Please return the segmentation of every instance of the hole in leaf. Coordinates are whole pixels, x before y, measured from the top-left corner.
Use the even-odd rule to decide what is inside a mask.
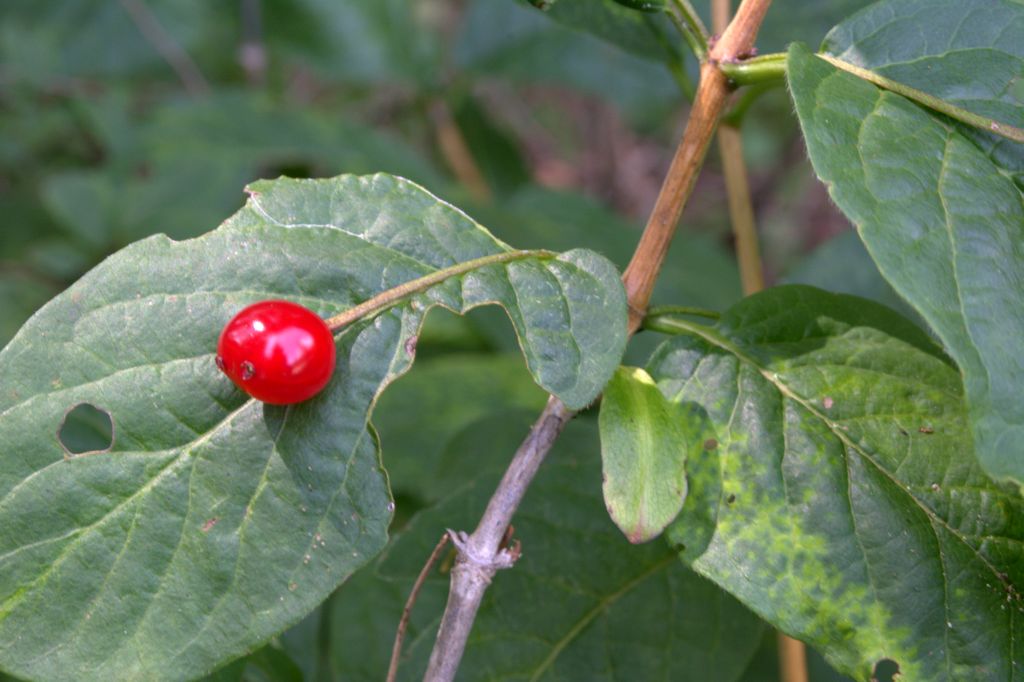
[[[900,669],[898,663],[890,659],[881,659],[875,665],[872,675],[872,682],[895,682],[899,677]]]
[[[108,412],[88,403],[82,403],[75,406],[66,413],[57,432],[58,441],[68,455],[76,455],[109,451],[113,444],[113,422]]]

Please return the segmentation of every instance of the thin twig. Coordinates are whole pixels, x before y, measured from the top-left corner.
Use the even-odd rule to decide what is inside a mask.
[[[402,645],[412,610],[422,586],[449,539],[449,535],[445,533],[441,537],[422,569],[415,582],[406,603],[397,629],[388,672],[385,682],[394,682],[396,678]]]
[[[553,395],[528,435],[515,454],[473,534],[455,533],[452,538],[459,551],[453,570],[448,600],[424,680],[430,682],[450,681],[454,679],[477,611],[487,587],[498,569],[511,567],[518,555],[518,550],[500,549],[506,530],[521,500],[541,463],[566,424],[575,414]]]
[[[428,682],[451,682],[454,678],[478,609],[486,589],[498,569],[511,567],[519,552],[501,549],[502,537],[537,470],[565,425],[575,414],[553,395],[507,469],[473,535],[454,533],[452,539],[458,549],[448,600],[424,680]],[[682,211],[725,105],[729,89],[728,81],[716,66],[718,61],[749,52],[771,0],[744,0],[735,18],[711,51],[709,62],[702,67],[701,80],[689,122],[647,226],[623,279],[630,308],[630,332],[637,330],[643,319],[654,283]]]
[[[162,26],[156,16],[142,0],[120,0],[121,4],[128,13],[140,32],[175,72],[189,93],[196,96],[208,94],[212,88],[196,64],[187,53]]]

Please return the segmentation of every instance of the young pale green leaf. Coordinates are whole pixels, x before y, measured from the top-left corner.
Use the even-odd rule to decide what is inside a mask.
[[[1024,198],[1011,177],[1013,167],[1000,165],[1002,143],[988,146],[974,133],[891,92],[881,90],[811,55],[804,47],[794,46],[789,53],[789,81],[814,167],[838,205],[853,222],[882,274],[930,325],[963,371],[978,459],[992,477],[1024,483],[1024,402],[1018,399],[1024,379],[1024,356],[1019,351],[1024,325]],[[1007,33],[1019,36],[1016,49],[1024,58],[1024,5],[1017,5],[1017,22],[1004,23]],[[984,72],[986,61],[977,56],[974,65]]]
[[[620,367],[605,388],[600,409],[600,429],[604,500],[611,518],[632,543],[641,543],[656,537],[675,519],[683,505],[687,491],[685,466],[688,452],[701,447],[710,434],[699,411],[692,411],[665,399],[649,374],[641,368]]]
[[[196,676],[255,647],[304,615],[383,547],[392,506],[369,414],[379,394],[411,365],[418,330],[428,308],[440,305],[460,312],[489,302],[504,306],[512,320],[537,383],[579,409],[594,398],[619,362],[625,339],[625,300],[613,265],[591,252],[515,252],[460,212],[407,181],[381,175],[311,181],[278,180],[254,183],[247,206],[213,233],[181,243],[159,236],[134,244],[111,257],[38,312],[0,354],[0,667],[21,676],[51,679],[155,678]],[[213,354],[221,327],[243,306],[259,299],[288,298],[330,315],[411,281],[431,282],[336,331],[338,367],[325,392],[302,404],[278,408],[246,399],[215,367]],[[108,451],[68,458],[58,437],[67,410],[84,402],[110,414],[115,439]]]
[[[459,673],[467,680],[564,680],[584,682],[626,680],[706,681],[711,669],[715,681],[736,681],[757,648],[763,624],[730,596],[682,566],[663,542],[632,547],[609,520],[599,493],[600,472],[594,452],[598,446],[597,430],[591,420],[582,419],[570,424],[527,493],[515,521],[515,538],[522,542],[522,555],[513,569],[497,575],[480,609]],[[382,680],[399,611],[418,572],[446,527],[466,527],[478,519],[501,473],[491,468],[488,474],[451,491],[442,502],[418,515],[382,557],[376,573],[362,571],[333,598],[331,655],[337,680]],[[399,672],[399,680],[421,680],[447,595],[451,554],[446,553],[425,584],[414,609]],[[474,429],[473,438],[484,447],[514,448],[519,439],[495,443],[492,429]]]
[[[879,661],[895,661],[906,680],[1013,679],[1024,662],[1024,567],[1019,550],[1024,539],[1024,503],[1012,486],[996,484],[982,472],[973,456],[958,373],[925,334],[892,311],[866,300],[790,285],[749,298],[729,311],[714,329],[683,321],[672,323],[683,335],[665,343],[652,359],[648,369],[668,398],[702,405],[716,429],[717,448],[692,456],[687,464],[690,490],[684,509],[668,533],[686,561],[784,631],[819,648],[839,670],[867,682]]]

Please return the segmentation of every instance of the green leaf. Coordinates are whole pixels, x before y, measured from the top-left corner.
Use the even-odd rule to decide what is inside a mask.
[[[848,294],[875,301],[895,310],[917,323],[923,323],[910,306],[900,298],[882,276],[855,230],[848,230],[825,242],[808,255],[795,267],[786,274],[783,283],[805,284],[836,293]]]
[[[737,679],[759,643],[763,625],[731,597],[683,567],[662,542],[632,547],[608,518],[599,493],[600,473],[593,451],[599,445],[593,421],[577,420],[567,427],[525,497],[515,521],[515,538],[522,542],[522,556],[513,568],[496,575],[476,620],[459,673],[466,680],[530,679],[539,680],[707,680],[708,670],[715,670],[714,679],[726,682]],[[412,582],[446,527],[469,527],[477,520],[496,484],[498,471],[451,491],[444,501],[417,516],[382,557],[376,575],[366,570],[342,587],[333,605],[331,653],[337,678],[349,680],[378,680],[383,677],[397,621]],[[430,575],[414,608],[398,679],[421,680],[447,594],[449,557],[442,554],[441,566]],[[517,439],[493,443],[508,454],[519,444]]]
[[[890,0],[874,4],[838,25],[826,37],[821,49],[833,56],[939,98],[966,110],[1019,128],[1024,127],[1024,93],[1017,86],[1024,81],[1024,7],[1018,0]],[[1024,145],[1016,144],[1001,137],[960,124],[952,125],[1024,188]]]
[[[570,27],[588,31],[599,37],[619,46],[632,54],[663,62],[667,57],[666,46],[658,39],[659,31],[676,38],[675,30],[662,14],[665,4],[663,0],[653,2],[608,0],[532,0],[533,4],[540,7],[549,17]]]
[[[72,76],[85,77],[96,76],[115,77],[158,73],[171,81],[175,76],[159,52],[140,30],[125,5],[97,0],[57,0],[40,4],[31,0],[11,0],[4,5],[4,19],[0,35],[0,59],[15,77],[39,84],[44,84]],[[149,0],[145,5],[153,20],[175,45],[187,51],[199,43],[210,26],[217,23],[215,6],[175,2],[171,0]]]
[[[465,93],[457,99],[453,111],[455,122],[463,135],[470,152],[480,169],[489,187],[498,195],[508,194],[530,182],[531,171],[514,135],[504,129],[488,110],[486,106],[470,93]]]
[[[548,84],[570,88],[600,97],[617,105],[633,119],[652,121],[652,113],[664,112],[679,104],[679,88],[662,62],[665,57],[663,48],[657,62],[621,49],[583,31],[575,30],[549,18],[524,2],[513,0],[475,0],[467,9],[454,50],[455,61],[464,73],[479,78],[500,77],[513,83],[531,86]],[[615,11],[644,20],[646,15],[615,5]],[[650,36],[650,51],[658,47],[655,34],[640,25]],[[610,0],[600,0],[599,5],[610,4]]]
[[[1012,487],[997,484],[983,474],[972,455],[959,375],[924,333],[894,312],[868,301],[802,286],[786,286],[751,297],[727,312],[715,329],[673,320],[678,337],[664,344],[647,368],[665,395],[682,404],[695,403],[706,410],[716,430],[717,446],[688,459],[689,495],[679,518],[668,532],[684,560],[782,630],[817,647],[838,670],[866,682],[879,661],[896,661],[906,680],[1010,679],[1024,660],[1024,566],[1019,548],[1024,540],[1024,503]]]
[[[1017,399],[1024,377],[1024,357],[1017,350],[1024,333],[1024,302],[1020,284],[1024,279],[1024,255],[1017,246],[1024,238],[1024,198],[1006,170],[996,163],[993,149],[984,148],[973,134],[891,92],[881,90],[812,56],[804,47],[793,46],[789,58],[790,84],[815,171],[829,187],[831,196],[855,225],[882,274],[932,327],[963,372],[978,458],[990,476],[1024,482],[1024,403]],[[1024,6],[1019,6],[1017,24],[1003,22],[1008,34],[1021,36],[1017,47],[1024,56]]]
[[[680,406],[666,400],[651,377],[643,369],[620,367],[604,390],[600,411],[601,452],[603,465],[603,495],[611,518],[632,543],[641,543],[656,537],[675,519],[683,505],[687,492],[685,464],[689,451],[703,447],[707,432],[698,414],[685,414]]]
[[[533,375],[541,385],[578,409],[594,399],[619,362],[625,340],[625,298],[613,265],[591,252],[515,252],[458,211],[408,181],[379,175],[314,181],[279,180],[254,183],[247,206],[213,233],[183,243],[153,236],[112,256],[36,314],[0,355],[0,667],[22,676],[87,680],[117,677],[195,676],[244,653],[301,618],[383,547],[392,507],[369,414],[380,392],[412,364],[417,331],[428,308],[439,305],[458,311],[498,302],[512,317]],[[304,303],[322,314],[339,313],[401,284],[409,293],[337,330],[338,369],[322,394],[300,405],[277,408],[246,399],[215,367],[212,356],[219,330],[234,313],[253,300],[281,297]],[[110,451],[67,458],[56,436],[65,411],[84,402],[109,413],[116,435]]]
[[[266,0],[265,7],[268,42],[275,51],[290,60],[297,60],[315,68],[321,78],[353,85],[378,87],[386,83],[423,88],[434,86],[442,70],[438,28],[443,26],[444,12],[416,0],[375,0],[371,2],[337,2],[333,0]]]
[[[818,0],[809,3],[805,0],[775,0],[766,15],[758,36],[757,43],[761,53],[784,51],[791,42],[797,41],[818,44],[826,34],[835,24],[849,15],[871,4],[873,0]],[[707,7],[709,3],[698,3],[701,9]]]
[[[238,188],[258,178],[282,174],[331,175],[339,172],[360,173],[382,170],[434,186],[440,184],[436,171],[413,151],[387,135],[315,109],[296,110],[273,102],[265,96],[228,91],[197,100],[163,102],[137,127],[134,153],[101,169],[53,174],[44,185],[44,204],[65,229],[103,255],[110,249],[159,232],[177,239],[197,236],[227,213],[237,210],[242,202]],[[143,162],[149,171],[142,178],[135,170]]]

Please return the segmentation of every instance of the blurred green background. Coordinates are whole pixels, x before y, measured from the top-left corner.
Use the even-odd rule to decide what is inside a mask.
[[[468,213],[517,248],[596,248],[622,267],[627,263],[684,123],[696,64],[667,23],[623,10],[609,0],[557,0],[546,15],[520,0],[3,0],[0,17],[0,347],[36,309],[113,251],[156,232],[183,240],[211,230],[243,204],[245,184],[258,178],[319,176],[385,171],[411,178]],[[376,417],[398,506],[398,527],[467,480],[465,457],[473,452],[475,473],[502,466],[544,399],[528,380],[507,321],[491,310],[462,318],[434,313],[420,341],[418,366],[383,399]],[[802,281],[895,303],[854,235],[810,171],[789,100],[781,87],[759,98],[742,130],[769,281]],[[261,651],[219,673],[218,680],[381,679],[377,649],[387,651],[407,585],[379,582],[365,593],[388,594],[377,602],[335,598]],[[740,298],[719,162],[712,151],[655,294],[655,302],[723,309]],[[817,44],[830,26],[865,2],[778,0],[759,42],[762,52],[781,49],[794,38]],[[751,644],[743,680],[775,680],[774,636],[765,629],[763,645]],[[642,334],[632,344],[627,360],[639,365],[656,342]],[[574,447],[585,459],[592,426],[584,415]],[[838,679],[818,657],[811,657],[812,679]],[[340,653],[356,646],[362,668]]]

